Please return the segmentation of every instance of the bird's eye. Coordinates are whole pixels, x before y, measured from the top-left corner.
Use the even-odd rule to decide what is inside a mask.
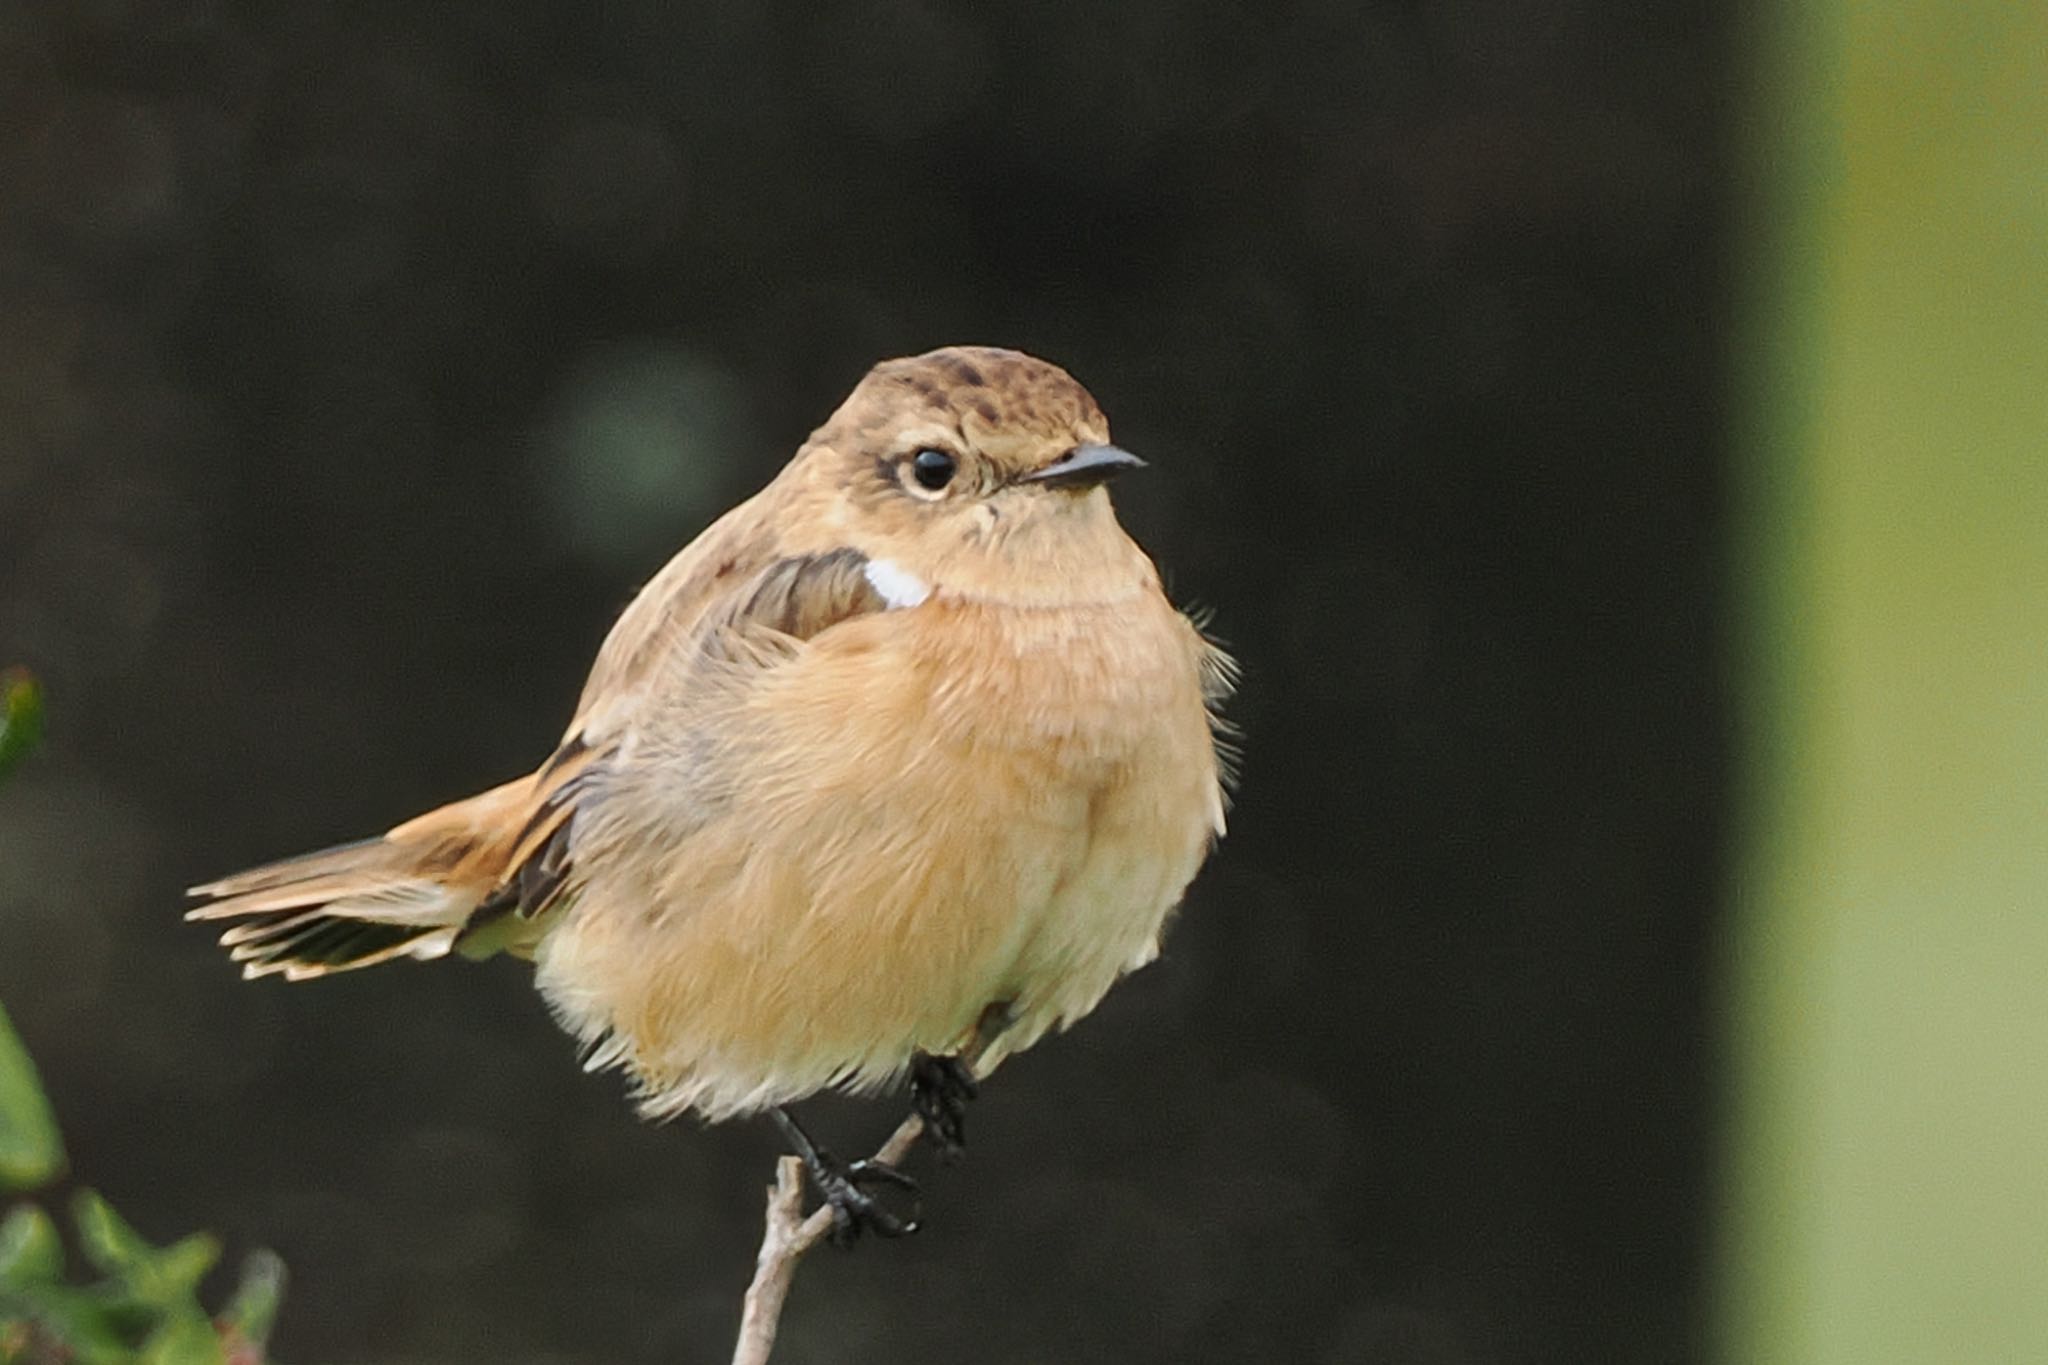
[[[911,461],[911,473],[917,484],[924,489],[934,492],[942,490],[950,483],[957,469],[957,460],[952,454],[937,449],[927,448],[916,452]]]

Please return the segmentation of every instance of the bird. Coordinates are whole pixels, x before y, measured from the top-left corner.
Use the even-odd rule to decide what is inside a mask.
[[[645,584],[606,637],[563,737],[533,772],[363,839],[194,886],[188,920],[229,922],[219,940],[248,978],[312,979],[392,961],[511,954],[531,961],[538,990],[591,1069],[623,1069],[643,1116],[717,1122],[767,1112],[794,1146],[841,1234],[915,1230],[869,1189],[917,1182],[877,1162],[839,1162],[810,1138],[789,1106],[828,1089],[868,1095],[908,1080],[928,1137],[950,1155],[964,1142],[965,1102],[1000,1061],[1090,1013],[1120,978],[1156,958],[1163,929],[1223,831],[1234,749],[1222,709],[1236,682],[1236,663],[1164,590],[1157,566],[1119,524],[1107,485],[1145,462],[1113,443],[1100,406],[1062,367],[1012,349],[960,345],[876,364],[766,487],[713,522]]]

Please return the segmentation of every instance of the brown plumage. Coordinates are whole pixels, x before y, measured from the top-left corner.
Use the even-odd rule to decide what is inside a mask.
[[[1118,525],[1102,482],[1137,461],[1114,448],[1096,402],[1060,368],[1010,350],[956,347],[877,366],[771,484],[708,528],[648,583],[606,639],[561,746],[534,774],[404,823],[380,838],[282,862],[199,887],[191,918],[233,920],[222,941],[251,975],[313,976],[400,958],[511,951],[534,959],[539,988],[596,1065],[627,1068],[649,1113],[723,1117],[789,1101],[829,1086],[874,1087],[900,1074],[915,1053],[956,1050],[992,1004],[1010,1021],[981,1067],[1090,1011],[1118,976],[1152,958],[1163,923],[1224,825],[1214,708],[1227,691],[1232,666],[1163,595],[1155,567]]]

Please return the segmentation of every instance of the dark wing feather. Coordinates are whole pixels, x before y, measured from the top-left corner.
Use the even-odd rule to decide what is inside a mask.
[[[724,606],[710,613],[700,637],[709,648],[725,633],[768,630],[803,642],[848,619],[887,609],[887,604],[866,577],[867,557],[849,548],[821,553],[787,557],[772,562]]]
[[[756,645],[764,632],[785,640],[805,641],[841,622],[888,608],[866,577],[867,558],[854,550],[840,550],[775,559],[705,611],[692,635],[696,655],[727,663],[760,657]],[[534,780],[547,791],[521,832],[503,878],[470,918],[456,946],[474,952],[503,938],[508,916],[531,921],[574,892],[573,833],[577,799],[593,774],[602,771],[605,753],[580,732],[571,734]]]

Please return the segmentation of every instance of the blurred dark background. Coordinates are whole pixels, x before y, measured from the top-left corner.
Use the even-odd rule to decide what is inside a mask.
[[[1125,520],[1244,660],[1245,773],[1228,842],[1197,884],[1165,954],[1080,1027],[1006,1067],[975,1111],[969,1162],[930,1176],[926,1233],[805,1265],[777,1360],[1489,1362],[1680,1362],[1700,1359],[1717,1084],[1706,1026],[1728,784],[1721,621],[1728,7],[1480,0],[1304,4],[384,4],[20,0],[0,9],[0,658],[36,668],[51,693],[50,743],[0,796],[0,993],[44,1068],[79,1171],[158,1238],[212,1225],[236,1248],[275,1245],[294,1270],[277,1352],[295,1362],[663,1362],[725,1359],[776,1145],[765,1125],[644,1127],[609,1078],[584,1077],[517,963],[395,967],[302,987],[239,984],[204,930],[179,923],[180,887],[247,863],[358,835],[512,775],[546,754],[611,617],[674,548],[767,477],[875,359],[959,341],[1019,346],[1070,367],[1155,470],[1118,489]],[[893,1104],[819,1106],[832,1142],[860,1149],[895,1123]]]

